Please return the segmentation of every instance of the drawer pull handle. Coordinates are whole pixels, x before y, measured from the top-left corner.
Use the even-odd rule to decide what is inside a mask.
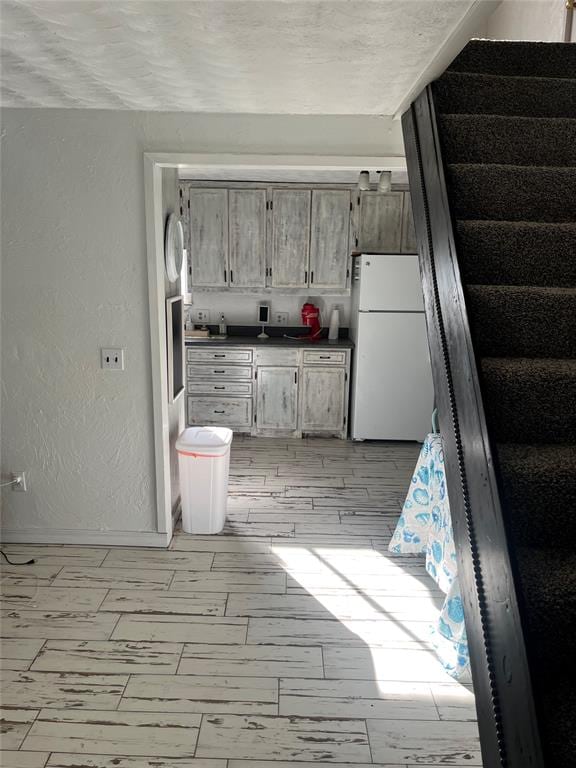
[[[214,354],[214,357],[217,358],[225,358],[226,356],[226,354]]]
[[[331,356],[329,355],[319,355],[320,359],[331,359]]]
[[[223,414],[226,412],[223,410],[214,410],[214,413],[217,414]]]
[[[224,374],[225,372],[225,370],[214,370],[213,372],[216,374]]]
[[[214,386],[214,389],[217,390],[225,390],[225,386]]]

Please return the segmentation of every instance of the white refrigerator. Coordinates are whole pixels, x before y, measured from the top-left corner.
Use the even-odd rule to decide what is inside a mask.
[[[351,394],[351,438],[357,439],[422,441],[429,431],[434,398],[418,259],[416,255],[363,254],[354,257],[352,285],[351,336],[355,344]]]

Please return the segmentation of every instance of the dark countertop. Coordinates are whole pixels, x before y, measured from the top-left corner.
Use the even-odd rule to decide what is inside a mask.
[[[317,341],[309,341],[305,339],[290,339],[283,337],[271,337],[267,339],[260,339],[254,336],[243,336],[231,335],[224,339],[220,339],[211,337],[203,338],[186,338],[185,341],[186,346],[203,346],[207,345],[226,346],[274,347],[302,347],[314,349],[352,349],[355,344],[348,338],[342,338],[335,341],[328,341],[328,339],[321,339]]]

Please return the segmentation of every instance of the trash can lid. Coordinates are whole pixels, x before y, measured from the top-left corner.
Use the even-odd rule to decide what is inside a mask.
[[[223,454],[232,441],[233,433],[231,429],[220,427],[214,427],[207,426],[203,427],[191,427],[184,430],[178,438],[176,442],[176,451],[183,453],[196,453],[207,456],[218,456]]]

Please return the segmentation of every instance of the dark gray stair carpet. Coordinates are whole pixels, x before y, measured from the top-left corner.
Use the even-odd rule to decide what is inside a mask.
[[[576,117],[576,80],[570,79],[551,78],[511,77],[473,73],[447,71],[434,85],[434,97],[437,110],[441,113],[485,114],[539,117]]]
[[[510,222],[460,220],[456,222],[456,237],[460,269],[464,283],[572,287],[576,285],[576,223]]]
[[[476,164],[485,163],[487,156],[493,164],[553,166],[576,166],[576,119],[520,117],[493,115],[463,115],[445,114],[440,118],[443,140],[442,150],[445,162],[452,164],[463,163]]]
[[[512,76],[562,78],[573,78],[576,71],[576,45],[564,43],[550,43],[471,40],[449,66],[448,71],[468,72]]]
[[[528,443],[537,444],[576,443],[576,360],[531,358],[481,358],[480,363],[484,403],[488,424],[494,441],[504,443]]]
[[[576,445],[549,445],[497,444],[496,451],[502,494],[503,511],[508,529],[515,545],[539,548],[567,548],[573,550],[576,539]]]
[[[576,170],[572,168],[525,166],[497,164],[453,164],[447,166],[447,178],[452,194],[453,215],[458,219],[476,219],[506,221],[576,222],[576,206],[572,204],[576,197]]]
[[[477,357],[487,423],[493,447],[511,558],[514,567],[546,768],[569,768],[576,765],[576,665],[573,660],[576,620],[576,79],[576,45],[540,43],[472,41],[432,87],[458,256],[475,353]]]
[[[467,285],[466,290],[466,299],[469,313],[474,317],[473,337],[476,353],[482,357],[576,358],[576,288],[558,287],[487,285]]]

